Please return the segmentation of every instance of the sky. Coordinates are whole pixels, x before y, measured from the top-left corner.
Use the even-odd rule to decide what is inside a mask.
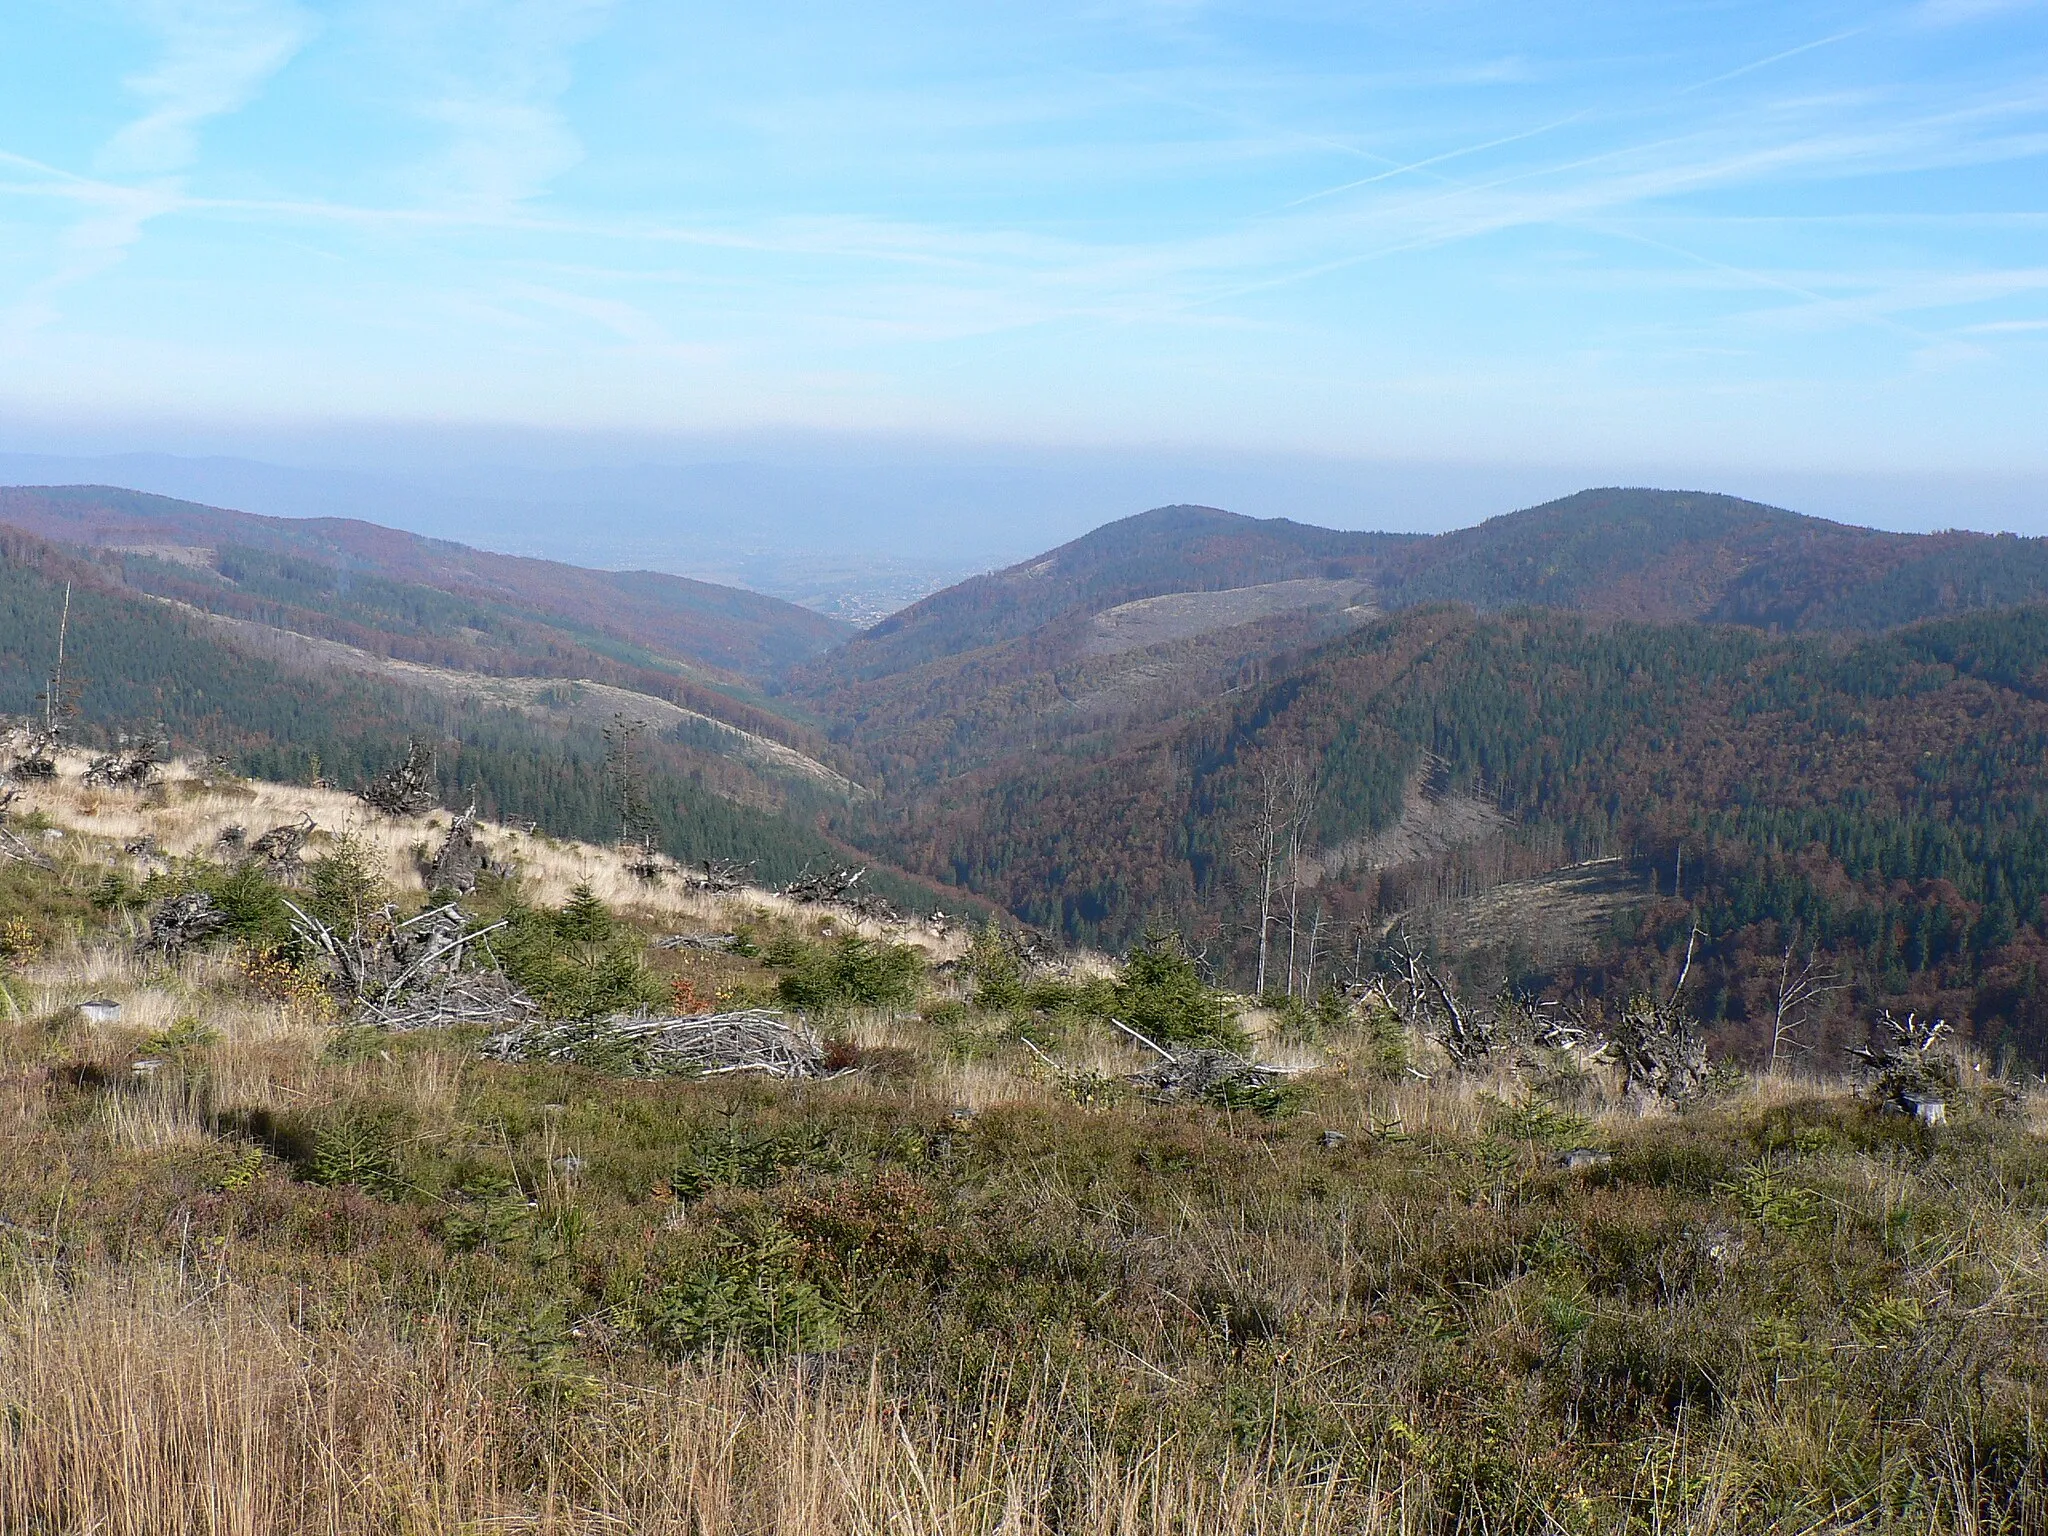
[[[156,451],[366,459],[552,450],[555,461],[703,456],[721,442],[910,443],[903,453],[1243,456],[1242,463],[1488,466],[1529,481],[1605,471],[1660,483],[1971,475],[2048,507],[2048,4],[2040,0],[1322,4],[1312,0],[813,5],[780,0],[5,0],[0,5],[0,446],[14,452]]]

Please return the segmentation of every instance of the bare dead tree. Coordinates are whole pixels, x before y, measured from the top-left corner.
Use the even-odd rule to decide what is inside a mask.
[[[1305,756],[1295,756],[1282,769],[1287,837],[1287,856],[1283,867],[1287,897],[1288,948],[1287,996],[1294,996],[1303,868],[1302,857],[1303,843],[1313,816],[1321,785],[1320,765],[1312,765]]]
[[[1269,939],[1282,836],[1282,785],[1277,769],[1269,763],[1260,767],[1254,800],[1231,850],[1236,861],[1252,870],[1259,895],[1256,931],[1257,955],[1255,990],[1262,997],[1267,989]]]
[[[1791,968],[1800,933],[1796,927],[1783,953],[1773,1014],[1773,1026],[1768,1071],[1776,1073],[1783,1049],[1812,1050],[1811,1044],[1798,1038],[1798,1032],[1809,1022],[1813,1008],[1829,995],[1841,989],[1839,979],[1833,971],[1817,968],[1816,947],[1809,946],[1804,962],[1796,972]]]
[[[647,856],[659,845],[659,831],[648,785],[648,771],[641,741],[648,727],[645,721],[619,711],[604,728],[605,751],[604,772],[606,786],[620,814],[620,847]]]
[[[1315,908],[1309,936],[1306,971],[1304,979],[1303,996],[1308,999],[1315,998],[1314,981],[1325,917],[1325,905],[1319,900]]]

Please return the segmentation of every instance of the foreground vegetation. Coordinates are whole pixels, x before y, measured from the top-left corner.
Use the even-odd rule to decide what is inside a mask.
[[[597,879],[586,849],[572,891],[541,848],[475,905],[514,916],[507,955],[557,1014],[649,1001],[802,1004],[834,1043],[826,1081],[624,1080],[591,1068],[485,1063],[475,1033],[382,1034],[349,1027],[294,953],[248,925],[172,965],[136,958],[138,880],[109,840],[67,834],[51,871],[0,863],[0,1415],[0,1530],[53,1532],[2026,1531],[2044,1528],[2048,1163],[2039,1105],[1973,1071],[1941,1128],[1877,1112],[1842,1084],[1722,1075],[1717,1094],[1680,1113],[1636,1114],[1599,1068],[1548,1057],[1490,1077],[1448,1074],[1368,1002],[1279,1019],[1208,991],[1168,945],[1125,967],[1026,968],[992,935],[973,944],[790,909],[755,893],[715,899]],[[1309,1068],[1256,1102],[1147,1103],[1127,1082],[1146,1056],[1109,1017],[1189,1040],[1263,1039],[1261,1054]],[[423,901],[377,833],[320,841],[295,899]],[[727,952],[654,951],[653,933],[703,923],[742,936]],[[123,1003],[113,1022],[89,1023],[75,1005],[93,996]],[[224,879],[188,861],[166,879]]]

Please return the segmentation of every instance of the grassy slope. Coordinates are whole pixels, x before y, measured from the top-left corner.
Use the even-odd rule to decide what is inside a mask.
[[[926,1014],[836,1018],[858,1071],[828,1083],[622,1082],[580,1069],[485,1065],[465,1038],[337,1035],[305,995],[224,954],[151,971],[92,900],[113,844],[72,838],[54,875],[0,864],[0,911],[33,910],[0,1035],[0,1395],[10,1407],[0,1526],[164,1536],[193,1532],[705,1531],[1322,1532],[2025,1532],[2048,1520],[2044,1108],[2000,1119],[1973,1093],[1944,1132],[1874,1115],[1829,1083],[1752,1082],[1687,1115],[1637,1119],[1598,1072],[1527,1084],[1388,1073],[1384,1038],[1337,1025],[1288,1116],[1146,1105],[1114,1092],[1136,1049],[1056,1014],[1032,1029],[1077,1074],[1051,1077],[1015,1038],[1022,1019],[959,1009],[953,983],[928,983]],[[127,1004],[115,1025],[87,1026],[69,1005],[90,994]],[[752,963],[706,957],[727,986],[768,985]],[[1571,1173],[1556,1152],[1603,1147],[1612,1163]]]

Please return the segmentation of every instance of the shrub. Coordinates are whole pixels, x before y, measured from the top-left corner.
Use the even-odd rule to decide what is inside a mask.
[[[311,913],[332,926],[345,929],[358,925],[364,915],[385,902],[389,895],[386,884],[374,865],[368,846],[356,835],[348,832],[335,840],[327,853],[309,863],[307,873],[307,900]]]
[[[1229,1001],[1208,987],[1201,979],[1192,959],[1173,937],[1147,936],[1131,953],[1113,991],[1118,1019],[1157,1042],[1242,1049],[1246,1042]]]
[[[770,949],[769,962],[786,967],[777,987],[781,1001],[792,1007],[828,1011],[840,1008],[906,1006],[913,1000],[923,967],[917,952],[906,946],[874,942],[857,935],[846,935],[827,947],[797,945],[793,952],[777,946]]]
[[[982,1010],[996,1012],[1014,1009],[1025,1001],[1024,969],[1015,944],[992,917],[978,934],[965,960],[963,969],[974,984],[974,1004]]]
[[[837,1348],[845,1333],[838,1309],[796,1270],[800,1249],[796,1239],[771,1218],[761,1214],[745,1231],[721,1233],[718,1249],[658,1291],[642,1310],[641,1325],[650,1343],[663,1353],[678,1357],[732,1344],[758,1355],[788,1351],[805,1352]]]
[[[583,1019],[658,1007],[671,1000],[670,988],[642,962],[632,935],[624,932],[585,884],[557,911],[520,907],[509,913],[503,941],[493,943],[508,975],[532,996],[549,1018]]]

